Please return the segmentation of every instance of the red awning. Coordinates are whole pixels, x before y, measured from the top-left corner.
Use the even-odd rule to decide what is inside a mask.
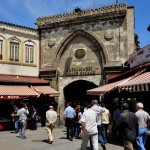
[[[118,86],[121,90],[127,90],[131,92],[135,92],[146,91],[150,91],[150,72],[146,72],[144,73],[143,73],[140,75],[134,78],[129,81]]]
[[[20,99],[26,97],[33,96],[37,96],[37,94],[32,91],[28,86],[18,86],[4,85],[0,85],[0,99]]]
[[[89,95],[93,95],[100,96],[102,94],[104,94],[113,90],[117,89],[118,86],[126,82],[131,79],[131,77],[126,79],[125,79],[111,83],[98,87],[90,90],[87,90],[87,94]]]
[[[49,86],[33,86],[33,89],[37,92],[41,94],[41,93],[50,95],[51,96],[55,96],[53,97],[58,96],[59,96],[59,92]]]
[[[40,79],[37,77],[22,76],[8,75],[1,75],[0,73],[0,82],[10,82],[19,83],[23,83],[36,84],[34,83],[39,84],[47,84],[50,82],[46,81],[48,80]]]

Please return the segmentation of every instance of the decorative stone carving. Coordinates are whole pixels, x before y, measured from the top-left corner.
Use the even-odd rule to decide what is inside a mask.
[[[55,46],[56,41],[52,40],[48,41],[48,47],[51,48],[54,46]]]
[[[76,51],[75,49],[75,54],[74,54],[76,59],[83,59],[86,55],[86,51],[83,49],[77,49]]]
[[[116,15],[116,11],[119,12],[125,11],[126,13],[127,7],[126,3],[121,3],[123,4],[112,5],[104,7],[102,7],[94,9],[82,10],[80,13],[74,12],[69,13],[65,14],[51,16],[41,17],[37,19],[36,23],[38,27],[45,25],[54,24],[52,23],[57,23],[57,24],[62,22],[65,21],[71,21],[75,22],[76,19],[78,21],[79,19],[83,20],[83,17],[89,17],[93,18],[95,15],[96,19],[99,15],[100,18],[106,18],[106,16],[112,17],[112,13],[115,13]],[[118,15],[121,15],[121,13],[118,13]]]
[[[105,40],[109,40],[108,41],[113,39],[113,33],[107,33],[107,31],[104,35]]]

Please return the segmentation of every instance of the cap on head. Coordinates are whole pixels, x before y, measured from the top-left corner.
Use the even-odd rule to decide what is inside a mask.
[[[136,104],[138,108],[139,107],[141,109],[145,108],[144,107],[143,103],[140,102]]]
[[[122,106],[124,110],[128,110],[129,109],[129,105],[127,103],[123,103]]]

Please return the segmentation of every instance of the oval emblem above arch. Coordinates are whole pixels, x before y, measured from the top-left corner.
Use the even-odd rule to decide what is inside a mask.
[[[93,42],[99,52],[103,58],[104,63],[108,62],[109,58],[108,60],[108,56],[107,51],[101,39],[94,33],[89,31],[90,32],[87,32],[82,30],[79,30],[75,31],[76,32],[69,34],[71,35],[68,35],[65,37],[64,38],[60,43],[58,48],[55,54],[54,61],[55,62],[59,62],[61,56],[63,52],[63,51],[68,43],[70,43],[70,41],[72,41],[75,37],[79,36],[79,35],[84,37],[88,39]]]
[[[54,63],[57,63],[57,67],[61,68],[60,69],[60,76],[84,76],[97,75],[101,75],[104,64],[106,64],[107,60],[108,60],[107,55],[107,53],[105,47],[104,47],[102,42],[95,37],[95,35],[89,34],[89,33],[82,30],[77,30],[77,31],[73,33],[63,40],[55,55],[57,55],[53,58],[55,58]]]

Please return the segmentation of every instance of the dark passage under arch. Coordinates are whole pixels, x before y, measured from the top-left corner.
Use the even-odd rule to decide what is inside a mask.
[[[99,99],[99,97],[95,97],[87,95],[86,92],[86,91],[90,89],[95,88],[98,86],[93,83],[88,81],[82,80],[77,80],[79,81],[75,81],[71,83],[64,88],[64,92],[65,102],[69,102],[69,101],[73,103],[74,105],[79,104],[83,106],[84,105],[88,103],[91,103],[92,100],[96,98],[97,99]]]

